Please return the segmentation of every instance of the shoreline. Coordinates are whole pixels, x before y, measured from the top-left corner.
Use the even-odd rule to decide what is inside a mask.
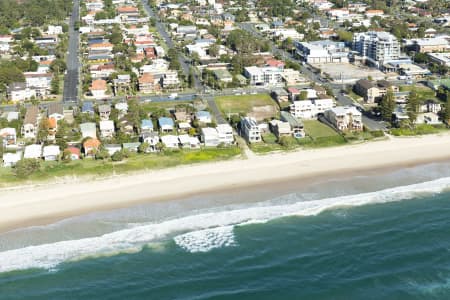
[[[146,171],[93,180],[89,178],[76,179],[71,183],[65,177],[63,183],[54,182],[1,189],[0,202],[0,233],[27,226],[48,224],[63,219],[98,211],[103,211],[133,206],[139,204],[185,198],[200,194],[232,191],[238,189],[279,184],[288,181],[299,180],[305,184],[316,179],[347,175],[356,175],[360,172],[372,172],[388,169],[400,168],[441,161],[450,160],[450,134],[441,134],[416,137],[398,138],[336,147],[277,153],[218,162],[188,165],[159,170]]]

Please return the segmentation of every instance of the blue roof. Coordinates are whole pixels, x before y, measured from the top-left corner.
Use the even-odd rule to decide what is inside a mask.
[[[82,108],[82,112],[92,112],[94,111],[93,107],[93,103],[91,102],[83,102]]]
[[[205,117],[209,117],[211,116],[209,112],[207,111],[198,111],[196,114],[196,115],[198,118]]]
[[[160,126],[165,126],[163,125],[170,126],[174,126],[174,121],[170,118],[166,117],[162,117],[158,119],[158,122]]]
[[[148,119],[145,119],[141,121],[141,127],[144,128],[153,128],[153,123],[152,121]]]

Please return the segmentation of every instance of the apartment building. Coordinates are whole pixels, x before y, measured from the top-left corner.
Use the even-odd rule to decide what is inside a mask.
[[[387,32],[370,31],[368,32],[356,33],[353,38],[353,49],[359,53],[368,63],[377,67],[381,67],[385,63],[390,61],[399,59],[400,53],[400,45],[396,37],[391,34]]]
[[[325,116],[328,121],[337,129],[341,131],[363,131],[362,114],[355,107],[351,106],[340,106],[328,110],[325,112]]]
[[[283,71],[276,67],[260,67],[253,66],[244,68],[244,75],[249,79],[250,85],[279,85],[283,82],[282,75]]]

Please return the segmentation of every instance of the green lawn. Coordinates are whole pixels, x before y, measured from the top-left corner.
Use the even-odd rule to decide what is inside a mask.
[[[443,125],[438,125],[434,126],[427,124],[418,124],[420,125],[417,125],[413,128],[394,128],[390,130],[390,133],[395,136],[412,136],[428,134],[435,134],[443,131],[447,131],[446,127]]]
[[[38,182],[52,179],[52,178],[68,176],[108,176],[114,173],[121,174],[134,171],[150,169],[161,169],[174,166],[231,159],[241,154],[241,150],[238,147],[222,148],[209,148],[200,150],[186,151],[166,151],[165,153],[153,154],[136,154],[129,158],[121,162],[114,163],[110,161],[102,161],[90,159],[79,160],[66,163],[60,162],[42,162],[40,170],[34,173],[27,179],[21,179],[16,177],[12,172],[11,168],[0,168],[0,187],[20,184],[32,182]]]
[[[310,136],[310,137],[314,139],[324,137],[328,137],[340,135],[337,132],[328,126],[316,120],[305,120],[303,121],[306,134]]]
[[[429,99],[438,101],[437,97],[435,96],[435,92],[430,88],[425,86],[419,85],[406,85],[404,86],[400,86],[399,89],[402,92],[410,91],[414,89],[416,90],[418,97],[421,102],[425,101]]]
[[[272,106],[274,109],[274,111],[278,111],[278,107],[274,100],[267,94],[254,94],[250,95],[242,95],[224,96],[220,96],[215,98],[217,104],[222,113],[226,114],[230,113],[233,114],[238,113],[247,114],[252,111],[253,107],[264,106]]]

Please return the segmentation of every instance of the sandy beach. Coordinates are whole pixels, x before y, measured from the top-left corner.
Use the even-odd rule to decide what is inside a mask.
[[[416,165],[429,162],[450,159],[450,134],[442,134],[408,138],[391,138],[387,140],[330,148],[299,151],[266,155],[213,163],[177,167],[168,169],[142,172],[137,174],[123,175],[104,179],[92,180],[81,179],[65,180],[61,183],[51,183],[43,185],[3,189],[0,196],[0,232],[26,226],[49,223],[57,220],[90,212],[125,207],[144,202],[168,200],[218,190],[223,191],[261,184],[281,182],[295,178],[302,179],[324,176],[336,176],[381,168],[391,168]]]

